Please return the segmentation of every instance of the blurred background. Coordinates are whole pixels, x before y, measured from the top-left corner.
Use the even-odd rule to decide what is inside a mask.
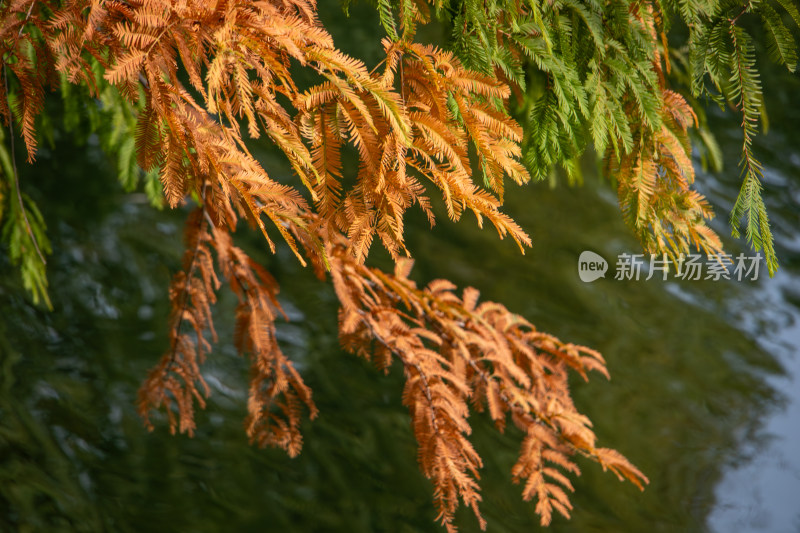
[[[243,427],[246,408],[247,362],[237,356],[231,342],[235,301],[223,290],[214,317],[220,340],[203,369],[213,391],[207,408],[199,413],[196,437],[170,436],[164,421],[148,434],[135,410],[136,389],[166,348],[167,286],[180,265],[183,211],[156,211],[142,194],[123,194],[114,167],[90,136],[84,144],[57,132],[54,149],[42,148],[35,164],[20,167],[23,188],[37,201],[46,219],[54,251],[47,264],[54,312],[32,306],[4,252],[0,253],[0,531],[211,531],[437,532],[431,486],[419,472],[408,415],[401,403],[402,369],[383,375],[364,361],[339,349],[336,330],[337,303],[330,285],[317,281],[285,248],[271,256],[259,235],[240,232],[239,242],[268,267],[281,285],[280,299],[291,320],[277,325],[282,345],[299,366],[319,408],[320,418],[304,426],[305,447],[298,458],[249,446]],[[473,287],[562,339],[596,348],[605,355],[612,381],[594,375],[588,384],[575,379],[573,391],[578,407],[593,420],[601,445],[618,449],[644,471],[652,482],[643,493],[586,461],[575,484],[573,519],[555,518],[551,532],[800,531],[800,361],[797,347],[800,337],[800,77],[764,71],[770,131],[756,140],[756,152],[765,165],[765,195],[782,267],[773,279],[763,269],[757,281],[615,281],[612,275],[587,285],[577,277],[577,260],[582,250],[593,250],[613,263],[619,253],[640,253],[640,247],[622,223],[614,191],[587,162],[583,187],[538,183],[508,191],[506,210],[533,238],[533,247],[523,257],[512,242],[499,241],[492,229],[479,230],[471,217],[453,225],[443,214],[432,231],[419,212],[409,216],[407,242],[417,261],[412,278],[423,284],[440,277]],[[484,459],[482,510],[491,532],[537,531],[534,503],[524,503],[509,476],[522,436],[512,428],[500,436],[483,417],[475,415],[474,443]],[[711,200],[719,217],[713,226],[723,237],[731,234],[726,219],[738,191],[741,136],[737,116],[709,108],[709,121],[724,152],[724,171],[698,174],[698,188]],[[369,6],[353,6],[347,20],[333,2],[321,16],[342,49],[374,65],[380,56],[378,20]],[[290,169],[267,147],[254,147],[269,173],[290,179]],[[475,518],[463,511],[457,521],[463,532],[477,531]],[[743,242],[725,239],[729,254],[750,253]],[[370,260],[384,266],[387,259],[379,252]]]

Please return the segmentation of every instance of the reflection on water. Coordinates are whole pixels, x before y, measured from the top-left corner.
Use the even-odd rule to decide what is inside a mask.
[[[282,346],[301,366],[321,411],[319,419],[305,425],[305,451],[291,461],[281,451],[250,448],[244,435],[246,365],[231,348],[233,301],[223,296],[216,313],[221,339],[205,368],[213,393],[208,409],[199,415],[197,437],[170,437],[164,424],[147,434],[134,410],[135,388],[166,346],[167,283],[180,262],[180,213],[154,212],[135,196],[120,195],[110,166],[94,151],[73,147],[64,139],[54,153],[44,153],[24,178],[43,207],[55,250],[48,266],[55,312],[47,313],[32,307],[3,255],[0,265],[0,531],[274,531],[437,531],[430,486],[416,469],[414,441],[400,397],[402,377],[397,370],[387,377],[337,348],[334,296],[286,252],[259,255],[278,279],[292,323],[279,325]],[[607,259],[639,250],[620,220],[612,192],[591,177],[582,189],[530,187],[509,193],[507,209],[533,236],[534,248],[523,258],[512,243],[498,241],[492,231],[479,231],[471,219],[454,226],[445,219],[431,232],[417,214],[409,222],[409,246],[418,259],[414,273],[419,282],[442,276],[481,289],[483,297],[500,301],[547,331],[603,351],[613,378],[574,385],[578,406],[591,417],[603,445],[618,448],[646,472],[652,483],[643,494],[587,462],[576,484],[574,519],[555,519],[552,532],[797,531],[800,460],[796,457],[800,404],[797,357],[800,249],[797,238],[800,194],[797,148],[788,136],[789,115],[760,146],[769,170],[767,194],[783,266],[778,277],[751,283],[599,280],[585,285],[577,277],[576,262],[582,250],[593,250]],[[520,489],[508,481],[520,438],[513,430],[501,437],[476,415],[476,446],[485,459],[483,509],[492,532],[531,531],[538,523],[532,504],[521,502]],[[726,138],[728,166],[724,176],[702,180],[711,199],[725,213],[736,192],[737,143]],[[477,529],[468,512],[460,520],[463,532]],[[258,254],[259,238],[241,237]],[[742,243],[729,242],[728,252],[738,254]],[[724,215],[717,226],[726,235]]]
[[[767,189],[765,197],[776,239],[776,247],[783,266],[774,278],[761,283],[758,288],[728,302],[733,323],[756,339],[760,348],[774,357],[782,365],[782,373],[765,380],[782,401],[780,407],[770,410],[756,439],[742,441],[738,453],[728,458],[729,467],[716,491],[718,502],[708,522],[715,532],[800,532],[800,460],[797,456],[797,444],[800,440],[800,305],[800,149],[798,142],[800,114],[792,99],[800,87],[800,78],[784,76],[784,91],[768,95],[767,108],[776,124],[771,132],[759,140],[758,149],[765,159],[764,181]],[[723,204],[731,201],[729,180],[704,180],[712,186],[711,196]],[[722,141],[735,147],[735,136],[729,135]],[[731,161],[736,155],[732,151],[725,156]]]

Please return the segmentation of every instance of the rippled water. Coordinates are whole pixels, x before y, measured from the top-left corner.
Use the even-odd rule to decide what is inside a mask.
[[[414,441],[400,397],[402,377],[398,369],[387,377],[337,347],[335,297],[284,250],[270,257],[257,237],[240,238],[276,274],[291,321],[278,327],[284,348],[302,367],[320,409],[320,418],[305,425],[305,448],[299,459],[288,459],[282,452],[249,447],[243,429],[247,369],[231,346],[233,301],[224,296],[215,313],[221,340],[205,367],[212,390],[210,405],[199,417],[196,438],[171,437],[162,423],[154,433],[146,433],[133,407],[137,385],[166,347],[167,283],[179,264],[182,213],[153,212],[139,196],[120,194],[111,165],[93,148],[71,146],[69,139],[59,139],[55,152],[42,154],[34,168],[25,168],[24,182],[43,208],[55,250],[48,266],[55,309],[51,314],[31,306],[3,254],[0,262],[0,531],[43,531],[437,531],[429,483],[417,472]],[[613,380],[574,384],[575,401],[593,420],[602,445],[617,448],[645,471],[652,483],[643,493],[586,462],[576,485],[573,520],[555,519],[552,532],[800,531],[800,461],[796,453],[800,427],[800,341],[799,134],[796,76],[767,105],[774,110],[772,133],[758,141],[766,166],[766,193],[783,267],[775,278],[748,282],[615,281],[609,277],[587,285],[577,278],[577,257],[588,248],[609,259],[639,248],[622,224],[612,190],[591,176],[580,190],[533,185],[508,194],[506,210],[533,235],[534,247],[525,256],[467,218],[456,226],[443,219],[432,232],[416,214],[408,224],[409,245],[417,259],[414,276],[422,283],[441,276],[480,289],[484,298],[497,300],[559,337],[598,348],[606,357]],[[489,531],[531,531],[538,523],[531,504],[520,501],[520,489],[508,480],[521,436],[512,431],[500,437],[485,420],[475,416],[477,448],[486,460],[482,482]],[[727,236],[726,217],[738,185],[736,120],[715,118],[725,151],[726,171],[698,179],[721,215],[716,227]],[[464,532],[477,529],[467,512],[459,518]],[[730,239],[725,246],[734,256],[746,248]]]
[[[766,105],[775,127],[758,142],[758,149],[766,163],[764,181],[767,192],[765,196],[783,267],[774,278],[765,280],[757,288],[729,301],[728,305],[735,324],[749,335],[782,366],[782,372],[766,380],[780,401],[768,412],[756,439],[744,440],[737,454],[728,459],[728,467],[716,490],[717,502],[708,522],[715,531],[770,532],[800,532],[800,460],[797,453],[800,436],[800,306],[800,144],[800,113],[797,106],[800,76],[782,76],[783,90],[768,95]],[[703,179],[710,188],[709,195],[726,209],[731,203],[731,178],[727,172],[728,179]],[[730,129],[721,139],[729,148],[726,159],[734,160],[737,135]]]

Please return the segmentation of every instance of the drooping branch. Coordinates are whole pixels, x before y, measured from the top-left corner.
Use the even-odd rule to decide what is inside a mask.
[[[251,359],[251,376],[246,429],[251,441],[263,447],[268,445],[282,447],[292,458],[301,452],[302,438],[300,433],[301,409],[304,404],[309,411],[311,420],[317,416],[318,411],[311,397],[311,392],[289,358],[282,351],[277,341],[275,322],[278,313],[284,314],[277,299],[278,285],[273,277],[239,248],[233,245],[230,235],[222,229],[214,227],[212,231],[221,272],[238,298],[239,304],[236,311],[235,344],[240,355],[249,354]]]
[[[185,232],[186,249],[183,262],[183,270],[175,275],[170,287],[170,299],[172,306],[169,331],[170,348],[162,357],[160,361],[149,373],[147,378],[140,388],[138,398],[138,410],[150,431],[154,427],[150,420],[150,410],[164,408],[168,416],[170,431],[193,434],[195,428],[194,415],[194,401],[203,407],[210,390],[200,371],[200,366],[212,347],[205,336],[207,330],[216,343],[216,333],[213,326],[211,307],[216,301],[215,291],[221,286],[216,274],[211,253],[212,239],[206,218],[205,207],[194,210],[187,220]],[[190,327],[189,331],[185,331],[184,324]]]
[[[459,299],[450,283],[439,279],[420,290],[408,277],[411,261],[399,261],[393,276],[358,264],[347,252],[345,239],[328,248],[334,286],[342,306],[340,316],[342,345],[388,369],[393,356],[401,361],[407,373],[403,401],[411,413],[422,472],[434,483],[439,518],[450,530],[459,499],[472,509],[480,520],[477,478],[481,461],[467,438],[470,433],[468,402],[480,411],[486,409],[500,430],[508,416],[526,434],[519,459],[512,472],[515,480],[526,480],[523,497],[537,499],[537,509],[543,524],[549,523],[554,509],[568,517],[571,508],[566,492],[573,489],[564,472],[580,473],[571,456],[581,453],[641,487],[648,479],[619,453],[598,447],[588,419],[577,411],[569,394],[568,369],[572,368],[585,378],[587,370],[595,370],[607,375],[601,355],[587,348],[562,342],[554,337],[537,331],[531,324],[492,301],[478,304],[478,292],[468,287]]]
[[[415,26],[430,17],[423,2],[403,3],[391,40],[385,40],[383,69],[367,70],[363,63],[340,52],[317,19],[314,2],[304,0],[200,2],[105,1],[77,0],[25,17],[40,30],[48,45],[35,62],[19,61],[9,66],[23,86],[22,129],[30,153],[34,144],[31,114],[41,107],[36,97],[48,78],[34,69],[41,61],[43,73],[60,73],[95,90],[104,83],[140,106],[134,137],[140,169],[158,173],[167,203],[174,208],[191,199],[199,205],[187,221],[183,268],[171,282],[170,346],[139,391],[139,410],[151,429],[150,411],[165,408],[171,430],[193,434],[195,402],[203,407],[210,390],[199,368],[216,338],[210,309],[224,278],[237,298],[235,347],[252,361],[246,432],[255,444],[280,446],[293,456],[301,451],[301,411],[318,414],[308,387],[277,341],[275,320],[281,313],[275,279],[232,242],[239,218],[261,231],[273,252],[275,230],[303,263],[309,259],[319,274],[329,270],[342,305],[340,331],[344,346],[388,368],[393,358],[401,361],[407,378],[402,400],[411,413],[421,470],[433,483],[440,520],[453,532],[453,516],[460,502],[473,509],[481,524],[479,474],[482,462],[468,438],[470,407],[486,411],[501,431],[508,419],[525,432],[520,458],[511,475],[525,481],[524,498],[535,498],[542,523],[548,523],[554,509],[568,516],[571,485],[564,472],[578,473],[571,456],[582,453],[640,486],[647,479],[618,453],[597,447],[589,421],[572,404],[567,379],[570,367],[585,377],[588,370],[606,371],[601,356],[589,349],[558,341],[495,302],[478,303],[478,292],[468,288],[459,297],[450,283],[441,279],[420,290],[408,277],[412,263],[404,260],[404,214],[416,204],[434,222],[426,181],[440,191],[449,217],[456,221],[467,209],[524,247],[531,243],[527,234],[501,210],[505,178],[524,184],[530,177],[521,162],[523,131],[506,111],[512,89],[490,70],[473,70],[452,53],[412,42]],[[677,98],[668,109],[673,125],[649,140],[660,155],[658,161],[626,160],[625,170],[661,164],[675,172],[674,184],[688,182],[683,142],[689,113]],[[274,181],[250,152],[244,136],[265,136],[287,157],[297,184]],[[396,260],[395,274],[386,274],[363,265],[376,236]],[[654,190],[651,174],[635,182],[636,213],[646,213]],[[347,143],[355,149],[359,160],[354,183],[347,179],[340,152]],[[298,65],[319,76],[319,83],[301,92],[292,78]],[[658,123],[634,93],[629,101],[643,122]],[[484,183],[475,183],[470,156],[476,157]],[[94,79],[99,67],[104,81]]]

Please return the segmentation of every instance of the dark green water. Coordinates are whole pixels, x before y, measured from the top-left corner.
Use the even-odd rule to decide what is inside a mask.
[[[154,212],[139,196],[122,194],[111,166],[93,147],[75,147],[64,137],[22,175],[28,191],[41,203],[55,249],[48,266],[55,310],[51,313],[32,307],[2,253],[0,263],[0,531],[348,531],[437,531],[430,486],[417,469],[415,444],[400,397],[402,372],[384,376],[356,357],[339,351],[336,336],[336,301],[329,286],[319,283],[284,250],[270,257],[257,237],[241,239],[275,274],[291,322],[278,325],[283,347],[300,365],[320,410],[320,418],[304,426],[305,446],[300,458],[289,459],[281,451],[250,448],[243,431],[247,366],[231,347],[233,301],[224,297],[215,311],[221,338],[204,369],[213,392],[207,409],[199,415],[197,437],[170,436],[162,423],[153,434],[145,431],[133,407],[138,384],[166,348],[167,283],[179,264],[182,213]],[[620,449],[650,477],[651,485],[642,493],[587,462],[576,484],[573,520],[555,519],[552,532],[800,531],[800,461],[796,453],[800,420],[798,350],[800,315],[800,157],[796,76],[766,102],[772,111],[772,130],[757,146],[767,166],[766,193],[783,267],[777,277],[751,282],[579,281],[576,262],[582,250],[593,250],[611,261],[619,254],[640,251],[620,219],[612,190],[591,176],[580,190],[532,185],[508,194],[506,211],[533,235],[534,247],[524,256],[490,231],[479,231],[470,218],[455,226],[445,219],[432,232],[414,215],[408,226],[409,245],[417,259],[414,276],[422,283],[441,276],[480,289],[484,298],[500,301],[547,332],[599,349],[606,357],[613,381],[596,377],[589,384],[575,383],[574,393],[580,408],[593,420],[602,445]],[[521,436],[511,431],[502,437],[477,415],[475,442],[485,460],[482,508],[492,532],[536,531],[539,520],[508,479]],[[737,189],[738,135],[735,118],[716,119],[728,166],[722,174],[698,178],[721,215],[716,227],[727,236],[726,216]],[[475,520],[466,512],[460,518],[462,531],[476,531]],[[728,241],[727,250],[734,255],[746,250],[740,242]]]

